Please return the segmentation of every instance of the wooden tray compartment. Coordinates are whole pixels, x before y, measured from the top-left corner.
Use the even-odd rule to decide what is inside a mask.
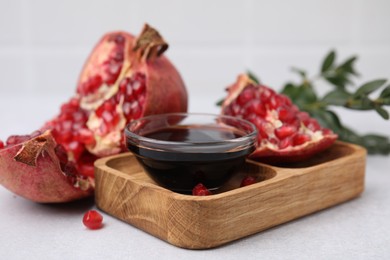
[[[95,198],[97,206],[102,210],[161,239],[179,247],[194,249],[212,248],[252,234],[357,197],[364,190],[365,159],[366,153],[364,149],[359,146],[338,142],[329,149],[307,162],[283,167],[279,167],[248,161],[242,171],[236,175],[214,195],[201,197],[179,194],[158,186],[148,177],[132,154],[128,153],[100,159],[95,164],[96,187]],[[249,186],[238,188],[242,178],[248,174],[257,176],[262,181]]]

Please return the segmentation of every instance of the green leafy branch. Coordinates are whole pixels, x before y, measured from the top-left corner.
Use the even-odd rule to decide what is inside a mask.
[[[307,73],[303,70],[294,68],[293,71],[297,73],[301,76],[301,83],[287,83],[281,92],[290,97],[295,104],[302,110],[306,111],[314,117],[324,126],[331,129],[339,135],[339,139],[364,146],[372,154],[390,154],[390,141],[388,137],[375,134],[360,135],[351,129],[345,126],[335,112],[330,109],[331,105],[356,110],[374,110],[383,118],[389,120],[389,113],[384,107],[390,105],[390,85],[386,85],[387,80],[383,79],[374,80],[366,83],[358,87],[351,91],[349,87],[354,86],[353,81],[353,77],[359,76],[354,67],[357,57],[355,56],[349,58],[340,64],[336,64],[336,52],[332,51],[324,58],[319,75],[310,80],[307,76]],[[315,83],[322,79],[326,81],[334,88],[322,97],[318,96],[315,90]],[[371,94],[379,90],[382,89],[378,97],[372,98]]]

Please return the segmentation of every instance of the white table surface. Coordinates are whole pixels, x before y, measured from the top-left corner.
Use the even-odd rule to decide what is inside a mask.
[[[214,249],[204,250],[188,250],[175,247],[104,213],[104,228],[95,231],[87,230],[82,223],[82,216],[88,209],[96,208],[92,199],[68,204],[56,205],[45,205],[33,203],[13,194],[0,186],[0,259],[84,259],[292,259],[390,259],[390,156],[368,156],[367,161],[365,191],[359,198],[239,240]],[[0,140],[13,133],[30,133],[58,111],[58,104],[64,97],[22,97],[0,95]],[[350,123],[362,131],[375,130],[390,135],[390,122],[381,121],[375,114],[351,114],[344,113]],[[212,112],[217,113],[218,109],[213,106],[214,99],[210,97],[200,97],[191,99],[190,112]]]

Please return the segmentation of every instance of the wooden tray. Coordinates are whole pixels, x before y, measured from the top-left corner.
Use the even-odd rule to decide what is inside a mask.
[[[102,210],[122,220],[178,247],[197,249],[212,248],[303,216],[357,197],[364,190],[365,159],[366,153],[364,149],[359,146],[338,142],[329,149],[307,162],[283,167],[279,167],[248,161],[242,171],[233,177],[225,186],[220,189],[218,194],[202,197],[179,194],[163,188],[154,183],[146,174],[133,155],[128,153],[100,159],[95,164],[96,186],[96,204]],[[248,174],[258,176],[262,181],[246,187],[238,188],[241,179]]]

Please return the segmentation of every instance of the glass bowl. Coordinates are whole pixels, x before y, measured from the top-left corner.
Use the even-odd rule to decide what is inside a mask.
[[[255,150],[257,139],[257,130],[253,124],[245,120],[233,117],[208,114],[180,113],[172,113],[148,116],[135,120],[128,124],[125,129],[126,144],[129,151],[133,153],[144,168],[146,173],[158,184],[173,191],[186,194],[190,194],[195,186],[200,183],[206,186],[211,191],[217,189],[227,181],[245,162],[247,156]]]

